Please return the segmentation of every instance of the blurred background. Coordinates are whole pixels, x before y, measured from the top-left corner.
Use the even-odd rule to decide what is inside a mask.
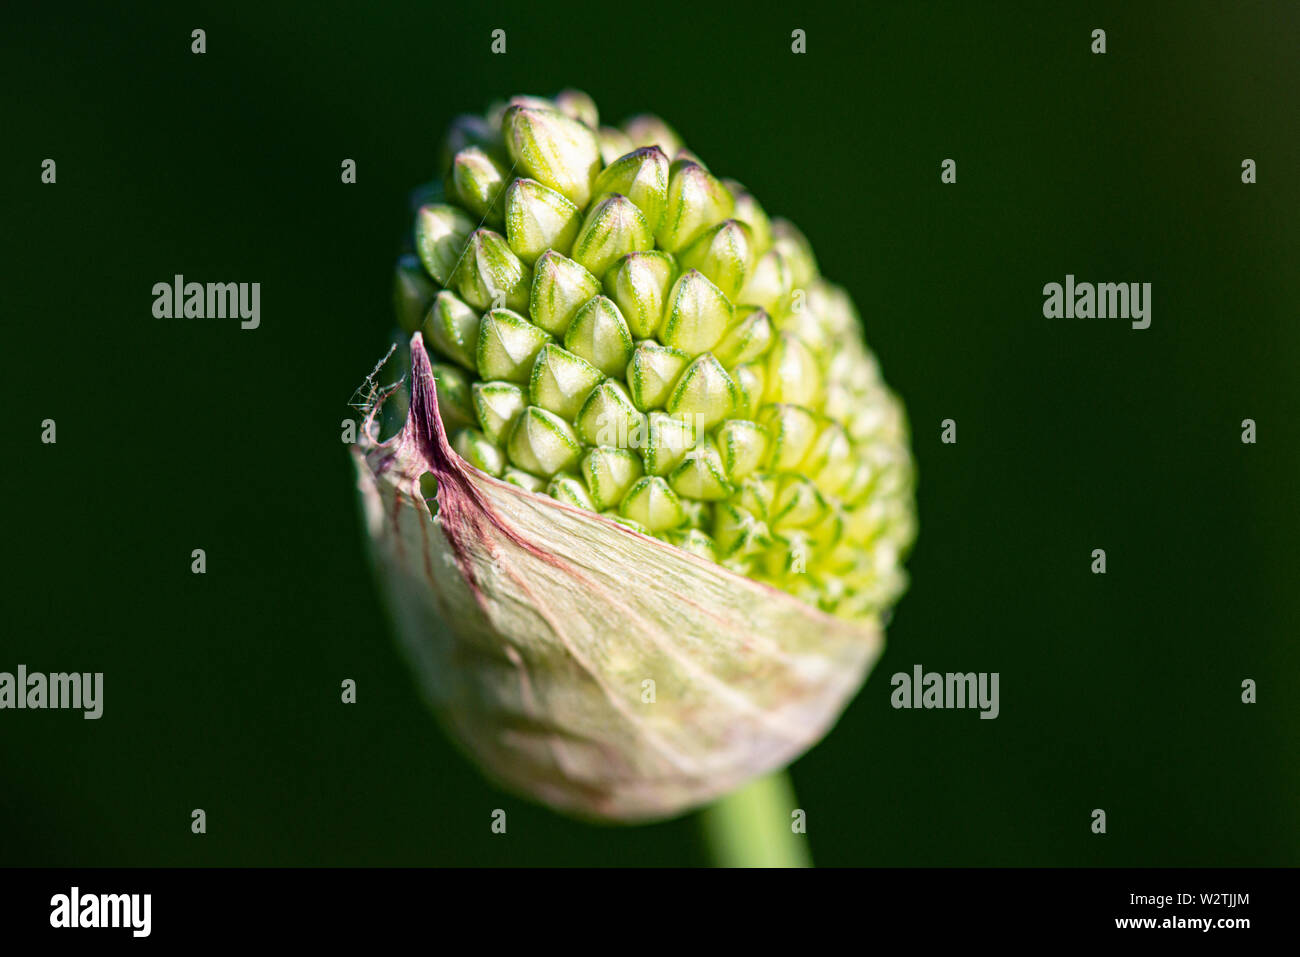
[[[830,736],[791,769],[819,865],[1232,865],[1300,863],[1298,517],[1297,84],[1296,4],[1095,5],[1087,14],[1034,5],[903,4],[833,12],[669,5],[211,4],[14,7],[0,36],[3,87],[5,470],[6,563],[0,670],[104,672],[104,718],[53,711],[0,711],[0,865],[690,865],[708,860],[693,817],[640,829],[581,825],[494,789],[452,747],[424,708],[384,620],[364,557],[351,463],[338,436],[350,396],[387,346],[392,266],[408,224],[407,191],[431,176],[447,121],[511,94],[586,89],[608,118],[658,111],[718,174],[742,179],[772,214],[790,217],[811,238],[824,273],[850,289],[887,378],[908,404],[919,468],[920,536],[883,660]],[[261,328],[243,333],[235,321],[154,320],[151,286],[178,273],[199,281],[261,282]],[[1001,712],[891,710],[889,676],[919,663],[928,670],[1000,672]],[[1042,318],[1042,286],[1070,272],[1080,280],[1152,282],[1152,324]],[[339,704],[342,679],[358,682],[358,704]],[[208,834],[190,834],[191,809],[206,809]],[[191,549],[206,549],[207,575],[190,574]],[[957,185],[939,183],[942,159],[957,160]],[[943,418],[958,422],[958,444],[939,443]],[[1107,550],[1108,574],[1090,574],[1092,549]],[[490,833],[494,808],[508,810],[508,835]],[[342,159],[357,160],[357,185],[340,184]],[[1090,833],[1092,808],[1106,809],[1108,834]],[[1258,445],[1241,444],[1242,419],[1258,422]],[[57,186],[39,182],[45,157],[57,160]],[[57,445],[39,443],[44,418],[57,420]],[[1092,29],[1107,30],[1107,54],[1090,53]],[[190,54],[192,29],[206,30],[207,54]],[[1258,162],[1258,184],[1240,182],[1245,157]],[[1240,703],[1245,678],[1258,682],[1258,704]],[[507,31],[507,54],[488,51],[495,28]],[[794,28],[807,31],[807,54],[790,53]]]

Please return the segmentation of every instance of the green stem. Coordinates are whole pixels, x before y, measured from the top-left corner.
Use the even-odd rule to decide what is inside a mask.
[[[808,867],[812,864],[805,834],[794,832],[792,812],[797,809],[794,791],[787,773],[782,771],[757,779],[718,801],[701,812],[701,821],[715,864],[726,867]]]

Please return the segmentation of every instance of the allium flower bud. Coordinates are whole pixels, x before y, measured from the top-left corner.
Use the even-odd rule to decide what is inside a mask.
[[[581,122],[561,113],[524,106],[512,106],[506,111],[503,121],[503,133],[507,150],[521,172],[562,194],[581,208],[587,205],[593,183],[601,168],[599,145],[595,133]]]
[[[399,261],[393,290],[401,343],[410,355],[403,429],[389,441],[378,441],[379,395],[354,453],[367,528],[379,576],[422,686],[447,728],[493,777],[524,794],[574,814],[617,820],[659,819],[711,801],[790,762],[820,739],[864,680],[881,649],[883,621],[907,584],[902,562],[915,536],[914,474],[903,407],[883,383],[846,291],[821,278],[811,244],[792,224],[769,215],[739,182],[717,178],[663,121],[647,115],[604,128],[589,96],[568,90],[552,100],[521,96],[453,124],[437,184],[418,193],[413,252]]]

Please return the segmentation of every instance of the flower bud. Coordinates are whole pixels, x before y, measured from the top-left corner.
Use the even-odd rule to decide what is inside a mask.
[[[605,296],[596,296],[578,310],[565,333],[564,342],[566,348],[591,363],[604,375],[622,377],[634,350],[633,338],[617,306]]]
[[[623,315],[634,338],[647,339],[656,335],[662,319],[670,286],[675,276],[675,266],[671,256],[661,252],[635,252],[622,257],[605,275],[605,288]]]
[[[751,260],[752,240],[749,227],[731,218],[704,232],[679,255],[678,260],[681,268],[698,270],[717,286],[722,293],[734,302],[745,283]]]
[[[742,395],[742,403],[737,412],[738,416],[742,415],[749,420],[755,420],[764,395],[766,380],[765,366],[762,361],[740,364],[732,370],[732,374]]]
[[[644,416],[636,407],[622,386],[612,380],[607,379],[594,388],[587,397],[574,422],[576,433],[585,444],[596,446],[606,446],[626,449],[643,443],[646,428]]]
[[[499,234],[487,229],[477,229],[472,233],[454,278],[462,299],[476,309],[506,308],[514,310],[528,309],[532,278],[531,271],[512,251],[504,238]]]
[[[764,523],[768,521],[776,493],[777,478],[772,473],[757,472],[739,481],[737,490],[732,502]]]
[[[462,205],[481,221],[494,228],[502,226],[507,172],[499,163],[478,147],[468,147],[456,154],[453,159],[450,177],[449,192],[454,193],[460,200]]]
[[[758,554],[772,544],[772,536],[766,525],[745,509],[730,502],[723,502],[715,506],[715,519],[712,531],[712,536],[719,556],[727,558],[743,558]]]
[[[597,277],[602,277],[611,265],[621,257],[631,252],[651,249],[654,244],[654,237],[639,209],[628,198],[613,194],[591,208],[573,244],[573,259]]]
[[[855,459],[852,442],[843,426],[834,421],[828,421],[823,426],[802,464],[807,474],[811,476],[822,493],[833,497],[837,496],[849,479]]]
[[[561,194],[532,179],[516,179],[506,191],[504,219],[508,244],[524,263],[531,265],[549,249],[566,255],[571,248],[581,222],[580,210]]]
[[[689,364],[680,376],[666,404],[667,413],[677,417],[691,420],[698,429],[707,430],[730,416],[742,400],[742,396],[734,381],[715,357],[705,352]]]
[[[577,508],[595,510],[594,503],[582,480],[574,475],[567,473],[558,473],[551,480],[547,487],[547,494],[557,500]]]
[[[651,234],[658,230],[663,218],[667,197],[669,177],[669,160],[657,147],[648,147],[633,151],[613,162],[598,176],[593,188],[593,203],[608,196],[619,195],[626,197],[640,209]]]
[[[722,292],[700,272],[692,270],[685,273],[678,279],[669,295],[669,302],[660,337],[664,344],[693,356],[711,349],[720,341],[733,320],[734,311],[730,302]]]
[[[479,333],[480,317],[475,311],[452,293],[445,290],[435,296],[422,326],[426,340],[432,343],[445,355],[453,359],[472,372],[477,372],[477,348]]]
[[[809,284],[818,276],[818,267],[810,244],[804,235],[789,221],[782,219],[772,221],[773,248],[781,252],[791,267],[794,285],[799,288]]]
[[[619,510],[624,517],[636,522],[651,533],[678,527],[685,522],[685,513],[677,496],[662,477],[655,475],[642,477],[631,488],[620,505]]]
[[[771,247],[773,240],[770,220],[754,196],[741,184],[733,180],[724,180],[723,183],[733,197],[735,203],[733,217],[749,226],[753,237],[753,248],[758,255],[764,253]]]
[[[738,313],[731,327],[712,351],[725,366],[731,367],[754,360],[765,354],[771,346],[774,335],[773,325],[767,313],[760,308],[743,307]]]
[[[669,474],[682,460],[687,452],[696,442],[697,434],[693,422],[659,412],[652,412],[647,416],[648,438],[641,452],[646,474],[661,476]]]
[[[644,412],[661,408],[668,399],[678,378],[691,357],[681,351],[650,341],[644,341],[637,344],[627,370],[627,381],[630,395],[637,408]]]
[[[669,531],[665,535],[665,539],[680,549],[701,558],[706,561],[716,563],[717,557],[712,538],[697,528],[692,527],[682,530]]]
[[[417,256],[409,253],[399,257],[394,278],[394,306],[400,327],[408,335],[419,329],[427,313],[436,289]]]
[[[789,333],[780,333],[768,354],[765,401],[773,403],[791,403],[813,407],[818,405],[821,394],[821,376],[818,364],[812,353],[800,338]]]
[[[597,132],[602,164],[607,166],[634,149],[632,142],[621,130],[613,127],[600,127]]]
[[[739,301],[760,306],[770,312],[784,312],[786,303],[794,287],[794,273],[780,249],[772,248],[762,255],[755,263],[739,296]]]
[[[470,381],[462,369],[448,364],[439,363],[432,366],[431,372],[436,388],[439,404],[449,428],[457,429],[475,424]]]
[[[528,404],[528,396],[519,385],[503,381],[477,382],[473,387],[472,401],[479,427],[486,438],[497,446],[503,446],[519,415]]]
[[[789,471],[798,468],[811,447],[819,429],[815,416],[805,408],[791,404],[770,404],[760,408],[757,422],[766,429],[769,436],[767,468],[777,471]]]
[[[716,434],[716,441],[725,473],[733,481],[743,480],[767,459],[768,433],[765,428],[748,419],[733,419],[723,422]]]
[[[595,134],[587,126],[559,112],[518,105],[508,108],[501,123],[507,149],[518,170],[562,194],[579,207],[587,205],[593,183],[600,170],[600,153]]]
[[[601,286],[598,280],[582,266],[551,249],[543,255],[537,262],[530,294],[530,313],[533,323],[553,335],[563,335],[579,308],[600,292]]]
[[[513,466],[507,466],[502,475],[503,481],[531,493],[539,494],[543,492],[547,485],[546,481],[525,471],[518,469]]]
[[[648,114],[642,114],[628,119],[623,125],[623,130],[634,148],[649,147],[656,147],[669,157],[675,156],[683,147],[682,141],[675,131],[659,117]]]
[[[445,137],[443,146],[444,160],[442,172],[451,167],[452,158],[466,148],[477,147],[499,161],[505,157],[504,144],[500,134],[499,125],[492,125],[483,117],[469,114],[456,117],[452,122]]]
[[[504,309],[494,309],[485,314],[481,319],[476,350],[476,362],[479,373],[485,380],[497,380],[525,384],[531,379],[533,364],[543,347],[551,341],[546,333],[515,313]]]
[[[562,418],[542,408],[530,406],[521,413],[507,441],[507,451],[510,461],[517,467],[533,475],[549,477],[560,471],[574,467],[580,458],[581,446],[571,427]]]
[[[730,217],[734,208],[734,201],[726,188],[701,165],[690,161],[675,161],[671,167],[664,217],[654,236],[661,249],[674,253],[686,247],[705,230]]]
[[[476,468],[490,475],[500,477],[505,467],[505,457],[501,449],[491,442],[480,431],[473,429],[462,429],[455,437],[453,447],[459,455]]]
[[[789,475],[781,478],[769,515],[769,523],[773,530],[779,532],[789,529],[806,527],[819,521],[825,516],[827,509],[826,503],[811,480],[801,475]]]
[[[640,457],[627,449],[604,447],[598,447],[590,450],[583,458],[581,468],[596,508],[602,510],[616,508],[631,488],[644,474]]]
[[[718,501],[726,498],[733,492],[718,450],[712,443],[700,442],[687,451],[680,462],[669,476],[669,484],[681,497],[696,501]]]
[[[442,204],[421,205],[416,215],[415,236],[415,248],[425,269],[439,285],[446,286],[464,251],[475,224],[467,215],[454,207]]]
[[[599,116],[598,109],[593,99],[583,91],[571,89],[566,89],[558,94],[555,98],[555,106],[563,113],[573,119],[577,120],[593,130],[599,126]]]
[[[549,342],[542,347],[535,361],[529,383],[529,396],[532,404],[546,409],[566,420],[572,420],[578,413],[588,396],[602,378],[601,371],[585,360]]]

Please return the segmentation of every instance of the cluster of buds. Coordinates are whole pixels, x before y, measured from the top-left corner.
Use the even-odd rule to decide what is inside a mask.
[[[394,438],[380,443],[372,415],[356,457],[368,531],[398,629],[432,703],[456,736],[497,779],[550,805],[584,815],[624,820],[660,817],[703,803],[795,758],[823,734],[864,679],[881,648],[883,617],[906,585],[902,561],[915,535],[913,470],[903,406],[883,383],[848,294],[821,277],[809,242],[792,224],[769,216],[743,185],[716,177],[663,121],[647,116],[604,127],[586,95],[568,91],[551,100],[523,96],[452,124],[441,179],[418,192],[410,250],[398,262],[395,307],[410,353],[405,425]]]
[[[619,128],[599,126],[595,105],[583,94],[566,93],[552,101],[519,97],[486,116],[460,119],[449,136],[445,177],[425,191],[415,217],[412,252],[398,262],[398,313],[407,334],[418,330],[440,359],[434,366],[441,412],[458,454],[489,475],[605,515],[846,617],[870,617],[891,605],[906,584],[900,561],[915,535],[912,468],[902,407],[881,381],[848,295],[821,277],[809,243],[791,223],[769,219],[755,198],[736,182],[719,180],[658,118],[639,117]]]

